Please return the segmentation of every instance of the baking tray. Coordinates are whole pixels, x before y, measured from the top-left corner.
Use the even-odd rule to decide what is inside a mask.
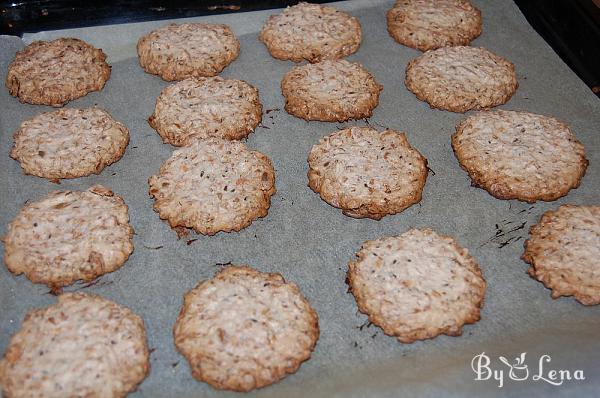
[[[32,40],[74,35],[104,49],[112,66],[112,76],[103,90],[69,103],[68,107],[99,105],[130,128],[131,140],[124,157],[97,176],[62,181],[60,185],[23,174],[18,163],[8,157],[13,135],[22,121],[52,108],[22,104],[0,89],[0,203],[0,234],[26,201],[37,199],[56,189],[85,189],[100,182],[125,198],[135,232],[133,254],[122,268],[99,279],[95,284],[68,287],[96,293],[128,306],[145,319],[151,349],[151,372],[133,397],[233,396],[238,394],[218,391],[192,378],[186,361],[175,351],[171,332],[185,292],[226,263],[248,264],[262,271],[273,271],[298,284],[320,316],[321,335],[313,355],[298,371],[275,385],[247,394],[260,397],[341,396],[517,396],[593,396],[600,390],[600,306],[584,307],[571,298],[551,299],[549,290],[526,274],[527,265],[520,260],[528,229],[546,211],[563,203],[600,204],[600,102],[532,29],[512,1],[473,1],[483,13],[483,33],[472,45],[483,46],[515,63],[520,86],[511,100],[499,108],[529,111],[552,115],[568,122],[586,149],[590,165],[580,187],[556,202],[531,204],[497,200],[484,191],[470,186],[469,177],[461,170],[451,150],[450,137],[463,115],[431,109],[407,90],[403,82],[406,63],[421,53],[396,43],[387,35],[385,18],[392,1],[335,2],[335,6],[358,17],[364,30],[361,49],[348,59],[362,63],[384,87],[379,104],[370,120],[344,124],[307,122],[285,114],[279,86],[281,78],[294,64],[273,59],[256,36],[266,18],[277,10],[187,19],[229,24],[241,41],[241,54],[221,75],[246,80],[258,88],[265,112],[262,125],[248,138],[247,145],[268,155],[275,165],[277,191],[268,215],[240,232],[206,237],[193,234],[181,240],[153,210],[146,181],[173,152],[146,123],[159,93],[168,83],[141,71],[134,46],[139,37],[166,22],[161,21],[37,33],[20,38],[0,36],[0,76],[4,76],[14,53]],[[412,227],[429,227],[454,237],[478,260],[488,284],[481,322],[465,327],[463,337],[442,337],[405,345],[384,334],[359,313],[344,281],[347,263],[365,240],[401,233]],[[307,154],[317,139],[344,126],[368,124],[377,128],[388,127],[407,132],[410,143],[427,157],[431,168],[421,203],[380,221],[351,219],[327,204],[307,187]],[[28,310],[56,302],[45,286],[31,284],[25,277],[13,277],[3,265],[0,269],[0,348],[3,352]],[[544,362],[544,375],[551,369],[582,370],[585,380],[564,381],[560,387],[534,378],[541,355],[550,355],[551,363]],[[475,380],[471,359],[483,352],[491,358],[490,369],[505,371],[502,388],[497,380]],[[507,367],[497,358],[504,355],[511,362],[524,351],[531,376],[525,381],[510,380]]]

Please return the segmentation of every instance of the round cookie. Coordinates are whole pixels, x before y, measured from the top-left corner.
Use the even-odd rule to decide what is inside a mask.
[[[124,397],[135,390],[148,373],[150,366],[145,328],[142,319],[127,308],[97,295],[78,292],[59,295],[57,303],[45,308],[33,310],[27,314],[20,329],[11,339],[6,352],[0,362],[0,381],[4,396],[8,398],[31,397]]]
[[[19,129],[14,135],[14,143],[10,155],[14,159],[19,161],[24,173],[54,180],[65,178],[75,178],[99,173],[107,166],[119,160],[124,153],[129,141],[129,133],[127,128],[122,124],[116,121],[106,112],[98,108],[93,107],[84,109],[63,108],[52,112],[43,113],[22,123]]]
[[[128,209],[122,198],[103,186],[97,185],[86,191],[55,191],[39,201],[27,203],[9,225],[4,240],[5,247],[4,260],[8,270],[17,275],[24,274],[32,282],[45,284],[56,290],[80,280],[87,282],[121,267],[133,251],[132,236],[134,231],[129,224]]]
[[[298,370],[301,363],[309,359],[319,336],[318,317],[295,283],[286,282],[279,273],[262,273],[245,266],[229,266],[217,274],[214,278],[203,282],[185,294],[183,305],[173,331],[176,348],[188,361],[194,377],[216,388],[243,392],[269,385]]]
[[[358,50],[361,42],[361,28],[357,19],[332,7],[302,2],[294,6],[284,9],[282,13],[270,16],[260,32],[260,40],[266,45],[269,52],[274,58],[296,62],[306,60],[312,63],[328,59],[339,59],[354,53]]]
[[[458,123],[455,133],[452,137],[452,146],[461,167],[469,173],[474,185],[482,187],[495,197],[501,199],[517,199],[531,203],[538,200],[551,201],[566,195],[570,190],[579,186],[588,164],[582,144],[575,138],[568,125],[554,118],[526,112],[506,111],[488,111],[477,113]]]
[[[6,81],[6,85],[11,95],[19,98],[20,102],[57,106],[61,106],[70,101],[84,96],[90,92],[102,90],[112,71],[106,61],[106,55],[100,50],[79,39],[69,38],[62,38],[51,41],[34,41],[22,50],[17,52],[15,58],[9,66]]]
[[[481,34],[481,12],[467,0],[399,0],[387,14],[388,33],[399,43],[423,51],[450,46],[467,45]]]
[[[217,24],[186,23],[181,25],[169,24],[157,29],[140,38],[137,44],[137,50],[140,64],[147,73],[157,75],[166,81],[181,80],[190,77],[208,77],[217,75],[238,56],[240,49],[239,41],[227,25]]]
[[[405,83],[407,88],[416,95],[419,100],[426,101],[431,107],[454,112],[464,112],[474,109],[485,109],[503,104],[509,100],[518,87],[514,65],[505,59],[494,54],[483,48],[457,46],[455,47],[445,47],[427,52],[417,58],[410,61],[406,69]]]
[[[405,134],[392,130],[381,132],[369,127],[353,127],[333,133],[321,139],[318,144],[314,145],[308,157],[309,169],[308,173],[309,185],[314,192],[319,193],[322,199],[334,207],[341,208],[344,215],[359,218],[366,217],[377,220],[387,215],[398,213],[420,201],[428,172],[427,161],[418,151],[410,146]]]
[[[461,248],[452,238],[441,236],[429,229],[412,229],[396,237],[386,237],[364,243],[356,256],[356,260],[348,263],[347,281],[351,292],[355,298],[360,312],[368,315],[370,322],[382,328],[387,335],[393,336],[403,343],[411,343],[418,340],[433,338],[441,334],[457,336],[462,334],[462,326],[479,321],[486,288],[486,283],[476,262],[469,254],[467,249]]]
[[[343,122],[352,119],[371,118],[373,109],[379,104],[379,95],[383,87],[377,83],[373,76],[361,65],[343,60],[333,61],[327,60],[322,62],[295,67],[284,76],[281,83],[282,94],[285,98],[285,109],[289,114],[306,120],[333,121]]]
[[[600,304],[600,233],[600,206],[588,206],[562,205],[556,210],[551,210],[544,213],[539,222],[530,229],[530,237],[524,244],[525,249],[522,259],[531,265],[528,271],[531,276],[541,282],[548,288],[552,290],[552,298],[557,298],[563,296],[574,296],[576,300],[585,305],[596,305]]]
[[[253,220],[267,215],[271,197],[275,192],[275,173],[270,159],[258,151],[252,151],[244,144],[238,141],[228,141],[214,138],[203,140],[196,140],[189,145],[174,151],[171,157],[162,164],[159,174],[149,178],[150,194],[155,200],[154,208],[159,214],[160,218],[168,221],[171,227],[179,231],[185,228],[193,228],[198,234],[213,235],[220,231],[228,232],[240,230],[250,225]]]
[[[245,138],[258,126],[262,118],[262,106],[259,100],[258,90],[244,81],[231,79],[227,80],[217,77],[187,79],[164,88],[157,99],[154,113],[149,119],[149,124],[159,133],[164,142],[177,146],[185,145],[196,139],[202,139],[213,137],[234,140]]]

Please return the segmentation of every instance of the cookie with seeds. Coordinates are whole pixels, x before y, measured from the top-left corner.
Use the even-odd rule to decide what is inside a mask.
[[[538,200],[551,201],[566,195],[570,190],[579,186],[588,164],[583,146],[575,137],[568,125],[554,118],[527,112],[505,111],[487,111],[477,113],[458,123],[455,133],[452,137],[452,147],[461,166],[471,177],[473,185],[482,187],[495,197],[501,199],[516,199],[532,203]]]
[[[26,203],[9,225],[4,240],[4,260],[9,271],[16,275],[24,274],[31,282],[45,284],[55,291],[79,280],[89,282],[104,274],[115,271],[123,265],[133,251],[132,237],[134,232],[129,223],[128,208],[123,199],[107,188],[96,184],[87,191],[55,191],[38,201]]]
[[[454,47],[445,47],[427,52],[417,58],[410,61],[406,69],[405,83],[407,88],[416,95],[419,100],[425,101],[433,108],[457,112],[464,112],[475,109],[485,109],[506,103],[514,93],[518,86],[514,65],[505,59],[483,48],[458,46]]]
[[[259,100],[258,90],[244,81],[232,79],[224,79],[220,77],[187,79],[164,88],[156,101],[155,111],[149,119],[149,123],[159,134],[164,142],[177,146],[185,145],[196,139],[204,139],[210,137],[214,137],[232,140],[237,140],[245,138],[258,126],[262,118],[262,106]]]
[[[309,169],[308,173],[309,185],[314,192],[319,193],[322,199],[333,206],[342,209],[343,214],[357,218],[369,218],[378,220],[385,216],[398,213],[420,201],[428,172],[426,158],[410,145],[404,133],[388,130],[381,132],[369,127],[351,127],[331,134],[321,139],[318,144],[314,145],[308,157]]]
[[[531,276],[541,282],[548,288],[552,290],[552,298],[556,299],[562,296],[574,296],[576,300],[585,305],[596,305],[600,304],[600,233],[600,206],[570,205],[561,205],[558,209],[545,212],[538,223],[530,228],[530,237],[524,244],[523,260],[531,265],[528,271]]]
[[[294,62],[308,61],[312,63],[328,59],[340,59],[356,52],[361,44],[361,28],[357,18],[329,6],[301,2],[296,5],[285,9],[279,14],[269,16],[258,37],[266,46],[272,57],[282,60],[290,60]]]
[[[393,7],[387,14],[388,33],[399,43],[423,51],[450,46],[465,46],[481,34],[481,12],[467,0],[398,0]]]
[[[61,106],[70,101],[82,97],[91,92],[101,90],[110,76],[111,68],[106,61],[106,56],[102,51],[79,39],[71,38],[61,38],[51,41],[35,41],[16,53],[15,58],[9,66],[6,81],[6,85],[11,95],[17,97],[24,103]]]
[[[4,396],[8,398],[30,397],[124,397],[135,390],[148,374],[150,365],[145,328],[142,319],[128,308],[96,295],[78,292],[61,294],[58,298],[58,302],[45,308],[33,310],[27,313],[19,331],[13,335],[6,351],[0,362],[0,382]]]
[[[318,316],[295,283],[285,281],[279,273],[263,273],[246,266],[227,266],[213,278],[202,282],[185,294],[183,305],[173,331],[176,348],[188,361],[194,377],[216,388],[243,392],[267,386],[297,371],[301,363],[309,359],[319,336]]]
[[[270,159],[258,151],[252,151],[243,142],[209,138],[205,140],[196,140],[189,145],[174,151],[171,157],[163,163],[158,174],[149,178],[149,193],[155,199],[154,210],[159,213],[160,218],[168,221],[171,227],[180,233],[188,227],[203,235],[213,235],[220,231],[227,232],[238,231],[250,225],[253,220],[266,216],[270,205],[271,196],[275,193],[275,173]]]
[[[219,24],[192,23],[176,24],[172,23],[159,28],[140,38],[137,44],[137,51],[141,67],[148,73],[156,75],[167,81],[180,80],[191,77],[208,77],[217,75],[227,66],[237,58],[240,50],[240,45],[238,40],[227,25]]]
[[[327,60],[322,62],[295,67],[284,76],[281,83],[282,94],[285,98],[285,110],[292,115],[307,120],[314,120],[331,122],[336,121],[341,122],[353,119],[358,119],[371,117],[374,109],[379,103],[379,94],[384,87],[377,83],[373,75],[361,65],[343,60],[332,61]]]
[[[65,178],[75,178],[99,173],[107,166],[117,161],[122,157],[129,142],[129,131],[124,125],[114,120],[107,112],[95,107],[83,109],[64,108],[51,112],[43,113],[22,123],[19,129],[14,135],[14,142],[10,155],[14,159],[20,162],[23,171],[27,174],[54,180]]]
[[[453,336],[461,335],[463,325],[477,322],[480,318],[480,311],[483,305],[486,283],[476,262],[469,254],[467,249],[461,248],[452,238],[439,235],[430,229],[412,229],[398,236],[387,237],[365,242],[356,256],[348,265],[347,282],[361,312],[367,315],[372,323],[382,328],[385,334],[396,337],[401,343],[410,343],[420,340],[433,338],[441,334]]]

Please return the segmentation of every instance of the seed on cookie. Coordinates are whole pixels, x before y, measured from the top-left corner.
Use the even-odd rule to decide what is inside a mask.
[[[106,55],[100,50],[81,40],[73,38],[61,38],[51,41],[34,41],[22,50],[17,52],[15,58],[9,66],[6,81],[6,85],[11,95],[19,98],[20,102],[57,106],[61,106],[70,101],[84,96],[90,92],[102,90],[112,71],[106,60]]]
[[[374,109],[379,104],[379,95],[383,87],[375,79],[362,65],[344,60],[328,61],[295,67],[284,76],[281,83],[282,94],[285,98],[285,109],[289,114],[306,120],[329,121],[344,121],[371,117]]]
[[[454,112],[464,112],[474,109],[485,109],[506,103],[514,93],[518,86],[514,65],[505,59],[483,48],[458,46],[454,47],[445,47],[426,52],[417,58],[410,61],[406,69],[405,83],[407,88],[416,95],[419,100],[426,101],[431,107]]]
[[[18,332],[14,334],[0,363],[0,382],[4,396],[13,398],[22,397],[124,397],[135,390],[148,374],[150,365],[145,328],[142,319],[128,308],[96,295],[79,292],[61,294],[55,304],[28,312]]]
[[[112,272],[121,267],[133,251],[132,237],[134,229],[129,225],[128,208],[122,198],[103,186],[97,185],[86,191],[56,191],[38,201],[27,203],[9,225],[4,241],[5,247],[4,258],[7,268],[16,275],[24,274],[32,282],[45,284],[55,290],[79,280],[89,282],[104,274]]]
[[[340,208],[345,215],[358,218],[366,217],[378,220],[385,216],[398,213],[420,201],[428,172],[427,161],[418,151],[410,146],[405,134],[392,130],[381,132],[369,127],[352,127],[331,134],[321,139],[318,144],[314,145],[308,157],[309,169],[308,173],[309,185],[314,192],[319,193],[322,199],[334,207]]]
[[[147,73],[157,75],[166,81],[181,80],[191,77],[208,77],[217,75],[238,56],[240,49],[239,41],[228,26],[220,24],[186,23],[184,24],[169,24],[155,30],[140,38],[137,44],[137,50],[140,64]]]
[[[388,33],[399,43],[422,51],[426,51],[443,47],[461,45],[465,46],[481,34],[481,12],[467,0],[404,0],[396,2],[392,9],[387,12]]]
[[[480,318],[480,311],[483,305],[486,283],[476,262],[469,254],[467,249],[461,248],[452,238],[439,235],[430,229],[412,229],[398,236],[382,238],[365,242],[357,254],[356,259],[348,264],[347,282],[361,312],[367,315],[372,323],[382,328],[387,335],[394,336],[401,342],[406,343],[433,338],[441,334],[453,336],[461,335],[463,325],[477,322]]]
[[[267,215],[270,204],[271,197],[275,192],[275,173],[270,159],[258,151],[252,151],[244,143],[237,141],[229,141],[216,138],[210,138],[203,140],[196,140],[189,145],[174,151],[171,157],[163,163],[158,174],[149,178],[150,194],[155,200],[154,208],[159,214],[160,218],[168,221],[171,227],[177,230],[192,228],[199,234],[213,235],[220,231],[228,232],[240,230],[250,225],[253,220]]]
[[[117,161],[122,157],[129,142],[129,133],[127,128],[122,124],[116,121],[106,112],[96,107],[82,109],[64,108],[51,112],[43,113],[22,123],[19,129],[14,135],[14,143],[10,156],[20,162],[23,171],[28,174],[53,180],[64,178],[75,178],[99,173],[107,166]]]
[[[524,244],[523,260],[531,265],[528,271],[531,276],[541,282],[548,288],[552,290],[552,298],[557,298],[563,296],[574,296],[576,300],[585,305],[600,305],[600,206],[570,205],[562,205],[556,210],[551,210],[544,213],[539,222],[530,229],[530,237]]]
[[[532,203],[538,200],[551,201],[566,195],[570,190],[579,186],[588,164],[583,146],[572,133],[568,125],[554,118],[526,112],[506,111],[487,111],[477,113],[458,123],[455,133],[452,137],[452,147],[461,166],[469,175],[475,185],[483,188],[496,198],[503,199],[516,199]]]
[[[297,371],[301,363],[309,359],[319,336],[318,316],[295,283],[285,281],[280,274],[259,272],[247,266],[230,266],[225,268],[213,278],[202,282],[185,294],[183,305],[173,331],[176,348],[188,361],[194,377],[218,389],[248,391],[269,385]]]
[[[329,6],[325,6],[301,2],[296,5],[285,9],[280,14],[272,15],[267,20],[260,33],[260,39],[266,46],[272,57],[282,60],[318,62],[327,59],[340,59],[356,52],[361,44],[361,28],[357,18]]]
[[[245,138],[257,127],[262,118],[262,106],[259,100],[258,90],[244,81],[232,79],[224,79],[220,77],[187,79],[164,88],[156,101],[155,111],[149,119],[149,123],[159,134],[164,142],[177,146],[185,145],[196,139],[202,139],[213,137],[234,140]]]

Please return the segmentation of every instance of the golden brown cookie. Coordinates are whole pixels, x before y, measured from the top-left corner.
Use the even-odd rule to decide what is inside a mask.
[[[295,283],[286,282],[279,273],[262,273],[245,266],[228,266],[211,279],[203,282],[185,294],[184,303],[174,328],[173,333],[177,350],[188,360],[194,377],[216,388],[238,391],[248,391],[269,385],[297,371],[301,363],[309,359],[319,336],[318,317]]]
[[[366,217],[378,220],[387,215],[398,213],[421,200],[423,188],[428,174],[427,161],[418,151],[410,146],[405,134],[392,130],[381,132],[368,127],[352,127],[334,133],[321,139],[312,149],[308,157],[309,169],[308,176],[310,188],[321,196],[323,200],[335,207],[341,208],[345,215],[358,218]]]
[[[122,199],[107,188],[97,185],[86,191],[56,191],[38,201],[27,203],[9,225],[4,241],[5,246],[4,259],[7,268],[16,275],[23,274],[34,283],[43,283],[54,289],[69,285],[79,280],[89,282],[104,274],[114,271],[122,266],[133,251],[132,237],[134,232],[129,223],[128,208]]]
[[[292,115],[307,120],[330,121],[344,121],[371,117],[374,109],[379,103],[379,95],[383,87],[377,83],[375,79],[362,65],[344,60],[332,61],[327,60],[319,63],[300,66],[294,68],[283,77],[281,84],[282,93],[285,98],[285,110]]]
[[[282,13],[270,16],[260,32],[260,40],[266,45],[268,50],[273,57],[282,60],[318,62],[328,59],[339,59],[354,53],[358,50],[361,42],[361,28],[357,19],[332,7],[301,2],[296,5],[285,9]]]
[[[238,141],[228,141],[215,138],[196,140],[189,145],[174,151],[171,157],[162,164],[159,174],[149,178],[150,194],[155,200],[154,208],[159,214],[161,219],[167,220],[172,228],[193,228],[198,234],[213,235],[220,231],[229,232],[238,231],[250,225],[253,220],[266,216],[270,205],[271,196],[275,193],[275,173],[270,159],[258,151],[252,151],[245,144]]]
[[[154,113],[149,119],[149,124],[159,133],[164,142],[177,146],[187,145],[196,139],[204,139],[210,137],[214,137],[232,140],[237,140],[245,138],[258,126],[262,118],[262,106],[259,100],[258,90],[244,81],[232,79],[223,79],[219,77],[187,79],[164,88],[157,99]]]
[[[502,57],[498,56],[483,48],[458,46],[441,48],[427,52],[417,58],[410,61],[406,69],[405,83],[407,88],[416,95],[418,99],[428,102],[431,107],[454,112],[464,112],[475,109],[485,109],[503,104],[509,100],[518,87],[514,65]]]
[[[79,39],[71,38],[60,38],[49,42],[45,41],[35,41],[16,54],[15,58],[9,66],[6,81],[6,85],[11,95],[19,98],[20,102],[57,106],[61,106],[70,101],[84,96],[90,92],[102,90],[112,71],[106,60],[106,55],[100,50]]]
[[[452,137],[452,147],[462,168],[469,173],[474,185],[482,187],[495,197],[501,199],[517,199],[531,203],[538,200],[551,201],[566,195],[570,190],[579,186],[588,164],[583,145],[579,142],[566,124],[554,118],[526,112],[504,111],[478,112],[457,124],[456,132]]]
[[[217,75],[238,56],[240,49],[239,41],[227,25],[217,24],[186,23],[181,25],[169,24],[157,29],[140,38],[137,44],[137,50],[140,64],[147,73],[157,75],[166,81],[181,80],[191,77],[208,77]]]
[[[28,174],[53,180],[65,178],[75,178],[99,173],[107,166],[117,161],[122,157],[129,142],[129,131],[124,125],[114,120],[107,112],[95,107],[83,109],[64,108],[51,112],[43,113],[22,123],[19,129],[14,135],[14,143],[10,156],[20,162],[23,171]]]
[[[0,382],[5,398],[36,397],[52,398],[73,397],[124,397],[135,390],[149,372],[150,365],[146,334],[142,319],[127,308],[99,296],[80,292],[63,294],[58,297],[58,302],[48,307],[30,311],[26,316],[19,331],[12,337],[4,356],[0,361]]]
[[[483,305],[486,283],[476,262],[469,254],[467,249],[461,248],[452,238],[441,236],[429,229],[412,229],[396,237],[386,237],[364,243],[356,256],[356,260],[349,263],[347,281],[360,311],[368,316],[370,322],[382,328],[386,334],[397,338],[400,342],[409,343],[419,340],[433,338],[441,334],[453,336],[461,335],[463,325],[477,322],[480,318],[480,311]]]
[[[404,45],[423,51],[450,46],[467,45],[481,34],[481,12],[467,0],[398,0],[393,7],[387,14],[388,32],[396,41]]]
[[[531,265],[528,272],[534,278],[540,281],[548,288],[552,290],[552,298],[557,298],[563,296],[574,296],[576,300],[585,305],[600,305],[600,206],[590,206],[562,205],[556,210],[551,210],[544,213],[538,224],[531,227],[530,232],[531,237],[524,243],[525,249],[522,259]]]

